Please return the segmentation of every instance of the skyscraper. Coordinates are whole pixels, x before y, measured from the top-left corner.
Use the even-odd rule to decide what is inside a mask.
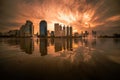
[[[63,26],[63,36],[65,36],[65,26]]]
[[[66,35],[68,38],[69,34],[69,27],[67,25],[67,30],[66,31],[67,35]]]
[[[25,32],[26,30],[26,34],[30,35],[28,36],[33,36],[34,32],[34,28],[33,23],[29,20],[27,20],[25,25],[26,27]]]
[[[23,37],[29,37],[33,36],[34,32],[34,27],[32,21],[28,20],[27,20],[24,26],[23,24],[22,27],[20,29],[20,36]]]
[[[72,26],[68,27],[70,28],[69,31],[70,35],[68,36],[72,37]]]
[[[61,37],[62,35],[62,26],[58,24],[60,23],[55,23],[54,25],[55,33],[55,37]]]
[[[40,27],[40,37],[47,37],[47,22],[44,20],[42,20],[39,25]]]

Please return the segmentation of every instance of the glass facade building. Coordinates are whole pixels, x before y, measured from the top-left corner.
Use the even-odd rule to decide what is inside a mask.
[[[42,20],[39,25],[40,25],[40,37],[47,37],[47,22],[44,20]]]

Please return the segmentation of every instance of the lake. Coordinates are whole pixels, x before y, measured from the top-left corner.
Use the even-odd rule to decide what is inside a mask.
[[[91,39],[71,38],[46,38],[48,39],[40,38],[0,38],[0,66],[1,80],[9,79],[10,80],[37,80],[120,80],[120,76],[119,78],[120,72],[120,39],[110,38],[101,38]]]

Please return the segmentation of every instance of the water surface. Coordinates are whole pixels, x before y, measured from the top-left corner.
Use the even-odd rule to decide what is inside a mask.
[[[107,80],[109,79],[118,80],[120,72],[120,39],[98,38],[100,39],[85,39],[73,38],[75,39],[70,38],[66,39],[67,38],[50,38],[46,39],[36,38],[0,38],[0,66],[1,78],[6,79],[12,79],[21,80],[25,79],[25,80],[29,79],[38,80]]]

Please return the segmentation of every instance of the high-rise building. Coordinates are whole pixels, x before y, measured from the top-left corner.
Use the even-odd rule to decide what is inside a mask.
[[[70,35],[68,36],[72,37],[72,26],[70,26],[69,29]]]
[[[57,23],[54,24],[55,33],[55,37],[61,37],[62,35],[62,26]]]
[[[65,34],[65,26],[63,26],[63,36],[67,36]]]
[[[40,27],[40,37],[47,37],[47,22],[44,20],[42,20],[39,25]]]
[[[32,22],[29,20],[27,20],[25,26],[25,36],[33,36],[34,32],[34,28],[32,27],[34,27]]]
[[[27,20],[24,26],[23,24],[22,27],[20,29],[20,36],[23,37],[30,37],[34,35],[34,28],[33,23],[29,20]]]
[[[67,25],[67,30],[66,31],[67,35],[66,35],[68,38],[69,34],[69,27]]]

